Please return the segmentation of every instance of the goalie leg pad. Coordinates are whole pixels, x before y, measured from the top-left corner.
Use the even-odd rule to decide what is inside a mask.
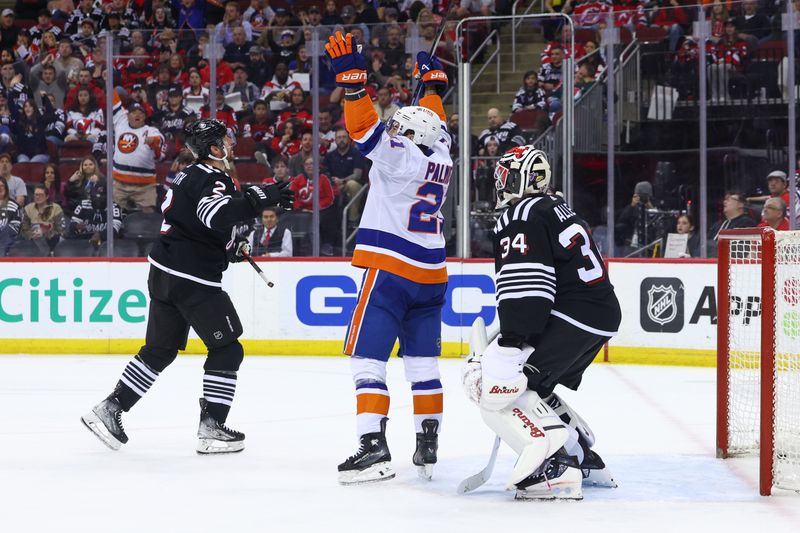
[[[486,424],[519,455],[509,481],[511,487],[536,471],[545,461],[559,450],[567,442],[568,432],[563,423],[549,406],[533,391],[527,391],[511,405],[499,411],[493,411],[481,408],[481,416]]]

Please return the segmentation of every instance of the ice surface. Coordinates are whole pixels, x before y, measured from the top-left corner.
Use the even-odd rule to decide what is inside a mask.
[[[563,391],[566,399],[591,423],[598,439],[596,450],[605,458],[620,485],[618,489],[587,488],[583,502],[513,502],[513,494],[503,490],[515,457],[503,446],[492,480],[471,495],[455,495],[458,481],[484,468],[494,438],[460,390],[458,360],[441,360],[446,412],[440,443],[440,459],[431,482],[419,480],[410,461],[414,444],[410,391],[398,360],[390,362],[389,385],[392,398],[388,436],[398,478],[378,484],[342,488],[336,481],[336,465],[356,450],[353,389],[346,358],[248,357],[243,364],[229,426],[247,433],[247,447],[242,454],[213,457],[197,456],[194,451],[202,381],[202,357],[180,357],[158,380],[146,397],[123,419],[131,441],[118,452],[109,451],[79,422],[79,417],[110,391],[127,362],[128,357],[0,356],[0,532],[285,532],[527,532],[772,532],[796,531],[800,522],[800,495],[784,493],[766,499],[758,496],[754,459],[719,460],[714,458],[714,373],[712,369],[592,365],[579,392]]]

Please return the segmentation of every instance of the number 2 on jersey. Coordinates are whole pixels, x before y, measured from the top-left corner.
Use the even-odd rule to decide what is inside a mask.
[[[414,204],[410,207],[408,229],[413,232],[428,233],[437,234],[441,232],[441,222],[437,214],[440,208],[444,198],[444,189],[441,184],[430,182],[426,182],[416,191],[416,196],[422,199]]]
[[[173,192],[172,188],[168,189],[164,200],[161,206],[161,212],[165,214],[171,208],[173,199]],[[160,230],[160,234],[167,234],[171,228],[171,224],[169,224],[164,220],[162,223]]]
[[[570,249],[575,246],[577,237],[581,237],[583,241],[580,248],[583,257],[591,262],[592,268],[581,268],[577,269],[578,276],[585,283],[590,284],[600,280],[604,277],[604,273],[602,263],[598,258],[591,248],[591,241],[584,228],[581,224],[573,223],[561,232],[558,238],[561,245],[566,249]]]

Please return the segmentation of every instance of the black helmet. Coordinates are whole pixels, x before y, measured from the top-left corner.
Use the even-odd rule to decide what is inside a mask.
[[[186,144],[198,160],[208,159],[210,155],[210,146],[216,146],[222,149],[224,148],[223,140],[229,132],[224,122],[216,119],[200,119],[186,126],[185,130],[186,140]]]

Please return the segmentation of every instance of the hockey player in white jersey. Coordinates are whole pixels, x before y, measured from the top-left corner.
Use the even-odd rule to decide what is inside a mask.
[[[520,499],[582,499],[582,485],[616,486],[599,456],[592,449],[595,439],[587,424],[554,390],[558,385],[577,390],[587,368],[605,342],[615,335],[621,319],[620,308],[604,264],[583,220],[558,196],[549,193],[550,166],[545,153],[532,146],[523,146],[507,151],[496,164],[495,179],[499,207],[503,208],[494,229],[496,286],[500,332],[479,357],[469,359],[462,377],[466,392],[479,405],[483,421],[519,455],[509,483]]]
[[[438,90],[447,85],[447,77],[438,61],[422,51],[417,58],[418,71],[426,92],[417,106],[408,106],[398,110],[386,125],[381,122],[363,85],[366,81],[365,60],[351,34],[336,33],[326,45],[339,86],[345,87],[344,115],[346,127],[361,153],[371,160],[370,189],[359,227],[352,264],[365,269],[360,293],[348,330],[344,350],[350,356],[357,401],[357,429],[360,445],[358,452],[339,465],[339,482],[346,484],[385,480],[394,477],[385,431],[389,406],[389,394],[386,384],[386,363],[397,339],[400,343],[399,355],[403,359],[406,377],[412,388],[417,447],[412,459],[422,477],[429,479],[437,459],[438,437],[442,417],[443,397],[437,358],[441,351],[441,313],[447,285],[445,242],[442,234],[443,218],[440,209],[446,197],[453,169],[445,114]]]

